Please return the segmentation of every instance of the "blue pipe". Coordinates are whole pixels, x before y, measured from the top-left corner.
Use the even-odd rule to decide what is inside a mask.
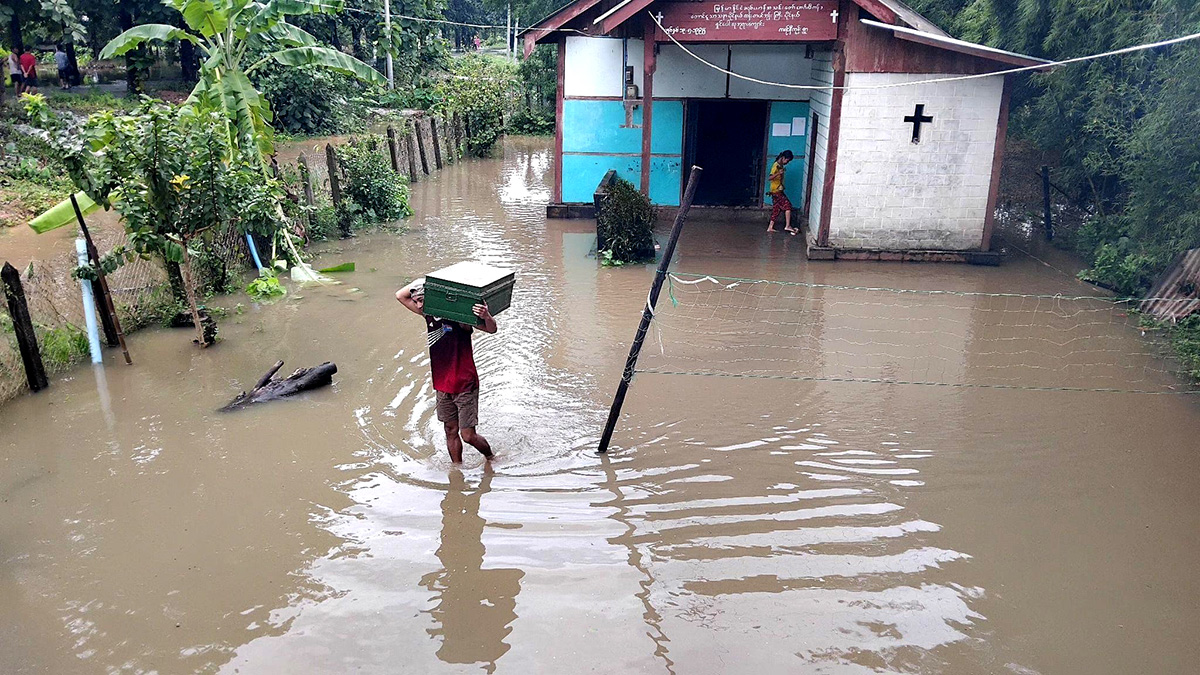
[[[263,266],[253,240],[250,233],[246,233],[246,239],[254,262],[259,273],[261,273]]]
[[[81,278],[80,282],[82,290],[83,306],[91,359],[93,364],[103,364],[101,350],[95,300],[90,282]],[[86,265],[88,261],[85,239],[79,238],[76,242],[77,259],[80,266]]]

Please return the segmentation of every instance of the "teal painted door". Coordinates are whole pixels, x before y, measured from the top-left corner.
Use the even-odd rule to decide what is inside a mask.
[[[767,159],[763,169],[764,203],[770,203],[765,194],[769,184],[770,166],[777,155],[785,150],[791,150],[795,158],[787,167],[785,182],[785,192],[796,209],[803,209],[805,168],[808,160],[806,156],[810,121],[810,107],[808,102],[771,102],[767,132]]]

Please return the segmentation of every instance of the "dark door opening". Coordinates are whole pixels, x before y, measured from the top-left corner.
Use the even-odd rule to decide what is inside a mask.
[[[761,202],[763,165],[769,102],[762,101],[718,100],[688,100],[686,129],[685,166],[698,165],[705,171],[697,188],[694,203],[700,205],[725,206],[758,206]]]

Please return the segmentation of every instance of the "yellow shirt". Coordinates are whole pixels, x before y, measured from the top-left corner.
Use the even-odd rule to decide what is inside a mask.
[[[773,193],[784,191],[784,180],[785,168],[776,161],[772,163],[770,174],[771,174],[769,192]]]

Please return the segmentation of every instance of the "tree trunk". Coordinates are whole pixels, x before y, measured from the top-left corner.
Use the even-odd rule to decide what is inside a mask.
[[[165,264],[169,283],[172,293],[172,297],[175,302],[181,304],[186,303],[187,297],[183,277],[178,263],[167,261]]]
[[[350,27],[351,28],[352,44],[352,50],[355,56],[361,60],[363,57],[363,50],[361,38],[361,31],[359,27],[352,23]]]
[[[199,81],[200,66],[199,55],[194,45],[190,42],[186,40],[181,40],[179,44],[181,72],[182,79],[189,84],[194,84]]]
[[[278,361],[264,376],[260,378],[252,390],[240,394],[219,411],[227,412],[254,404],[287,397],[309,390],[320,388],[331,384],[333,375],[338,371],[335,364],[327,362],[313,368],[298,369],[290,376],[281,380],[271,379],[283,365],[284,361]]]
[[[12,46],[16,49],[24,50],[24,45],[22,37],[22,29],[20,15],[14,7],[10,22],[10,34]]]
[[[206,339],[201,317],[196,303],[190,258],[188,251],[188,241],[186,236],[183,240],[183,262],[182,269],[185,285],[185,290],[189,307],[197,335],[196,343],[202,348],[206,348],[210,343]]]
[[[330,44],[336,49],[340,51],[342,48],[338,29],[338,25],[335,19],[330,15],[326,20],[328,29],[330,33]]]
[[[68,57],[68,66],[66,75],[67,79],[67,84],[71,86],[76,86],[80,85],[82,81],[77,58],[76,48],[72,39],[65,41],[65,50]]]
[[[140,71],[140,65],[146,54],[145,44],[143,43],[133,50],[127,52],[125,56],[127,89],[130,94],[142,94],[143,75]],[[119,7],[119,23],[122,31],[132,29],[134,24],[133,14],[130,5],[130,0],[121,0]]]

